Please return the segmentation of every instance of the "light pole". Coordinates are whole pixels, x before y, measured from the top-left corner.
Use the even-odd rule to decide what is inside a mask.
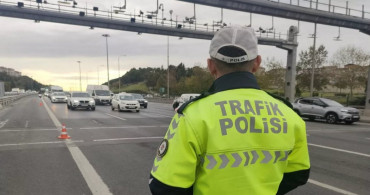
[[[98,81],[98,85],[100,85],[100,79],[99,76],[100,78],[99,72],[99,64],[97,67]],[[102,67],[104,67],[104,65],[100,65]]]
[[[125,55],[121,55],[123,56],[119,56],[118,59],[118,76],[119,90],[118,92],[120,93],[120,81],[121,83],[120,78],[120,57],[127,56]]]
[[[313,45],[312,60],[311,59],[312,67],[311,77],[310,86],[310,96],[313,97],[314,80],[314,76],[315,64],[316,60],[315,59],[316,41],[316,37],[317,23],[315,23],[314,26],[314,32],[313,36],[314,40]]]
[[[169,93],[169,36],[167,36],[167,93],[168,99],[170,98]]]
[[[106,46],[107,60],[107,68],[108,82],[107,81],[108,85],[108,88],[110,88],[109,75],[109,61],[108,57],[109,59],[108,52],[108,37],[110,37],[110,35],[108,34],[103,34],[102,36],[106,38]]]
[[[81,66],[80,65],[81,61],[77,61],[77,62],[79,65],[80,81],[80,91],[82,91],[81,77]]]

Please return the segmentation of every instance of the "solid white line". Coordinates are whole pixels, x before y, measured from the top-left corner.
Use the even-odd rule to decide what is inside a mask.
[[[113,141],[128,140],[139,140],[154,139],[163,139],[163,136],[159,137],[142,137],[126,138],[120,138],[106,139],[102,139],[92,140],[97,142],[106,141]]]
[[[36,131],[56,131],[59,129],[16,129],[12,130],[8,129],[3,129],[5,130],[0,130],[0,134],[2,132],[17,132],[24,131],[28,132],[29,130],[29,132]],[[70,129],[72,128],[67,128]]]
[[[83,130],[87,130],[102,129],[120,129],[135,128],[149,128],[164,127],[168,127],[168,125],[164,126],[163,125],[161,126],[129,126],[113,127],[84,127],[79,129]]]
[[[29,145],[34,145],[49,144],[54,144],[65,143],[65,141],[53,141],[49,142],[41,142],[25,143],[9,144],[0,144],[0,147],[9,146],[14,146]],[[72,141],[75,142],[85,142],[82,140],[74,140],[76,141]]]
[[[370,155],[368,154],[361,153],[347,150],[335,148],[331,147],[325,146],[314,144],[308,143],[308,145],[322,148],[329,149],[342,152],[353,154],[367,157],[370,157]]]
[[[69,140],[66,141],[69,150],[73,158],[82,174],[92,193],[92,194],[97,195],[108,195],[112,194],[109,190],[108,186],[107,186],[101,178],[85,156],[80,149],[76,146]]]
[[[77,146],[75,146],[71,140],[66,140],[65,142],[69,150],[81,173],[90,189],[92,193],[93,194],[100,195],[102,194],[107,195],[112,194],[109,190],[108,186],[107,186],[101,178],[96,171],[82,152]],[[61,124],[54,114],[52,112],[48,107],[44,100],[42,99],[44,106],[55,125],[58,129],[60,128]]]
[[[321,187],[337,192],[341,194],[350,195],[357,195],[357,194],[347,191],[337,188],[333,186],[331,186],[327,184],[323,183],[310,179],[309,178],[308,182]]]
[[[126,119],[113,115],[106,113],[105,114],[118,119],[122,120],[126,120]]]

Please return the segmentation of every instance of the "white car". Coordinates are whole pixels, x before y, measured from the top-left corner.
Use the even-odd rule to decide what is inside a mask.
[[[175,99],[173,103],[173,109],[176,110],[178,108],[184,103],[190,100],[199,96],[201,95],[199,94],[182,94],[180,97]]]
[[[51,97],[50,99],[52,103],[59,102],[61,102],[66,103],[67,101],[67,95],[63,92],[56,92],[52,93],[50,97]]]
[[[93,112],[95,109],[95,102],[94,100],[88,93],[84,92],[72,92],[71,95],[72,96],[68,98],[67,104],[67,108],[73,110],[74,110],[77,108],[91,109]]]
[[[112,103],[111,108],[113,110],[117,109],[119,111],[132,110],[132,111],[136,110],[136,112],[139,112],[140,110],[140,103],[130,94],[125,93],[121,93],[119,94],[115,94],[112,99]]]

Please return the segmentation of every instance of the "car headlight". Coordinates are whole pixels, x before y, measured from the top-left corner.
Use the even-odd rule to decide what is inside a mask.
[[[143,101],[146,103],[149,101],[145,100]]]
[[[350,112],[348,111],[350,110],[342,109],[341,108],[341,112],[346,113]]]
[[[74,103],[79,103],[79,101],[77,100],[73,100]]]
[[[90,100],[90,101],[88,102],[92,104],[96,102],[94,100]]]

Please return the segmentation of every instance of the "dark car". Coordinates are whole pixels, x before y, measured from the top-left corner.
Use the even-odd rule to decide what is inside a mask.
[[[138,94],[132,94],[135,99],[139,102],[141,107],[147,108],[148,104],[148,101],[145,99],[144,99],[142,95]]]

